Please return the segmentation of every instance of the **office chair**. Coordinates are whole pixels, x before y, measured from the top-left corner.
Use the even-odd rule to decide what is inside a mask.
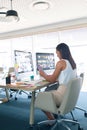
[[[4,77],[4,71],[3,67],[0,67],[0,79],[3,79]]]
[[[27,94],[28,98],[30,98],[32,96],[28,94],[30,93],[26,93],[28,92],[22,90],[10,89],[10,97],[12,97],[15,92],[15,100],[17,100],[17,95],[22,93],[22,92],[26,94]],[[14,77],[15,74],[15,68],[14,67],[10,67],[8,71],[9,75],[10,73],[12,77],[13,75],[13,77],[16,78],[16,77]],[[14,81],[10,81],[13,82],[14,82],[15,79],[12,80]]]
[[[0,67],[0,79],[3,79],[4,75],[2,74],[4,74],[3,69],[3,67]],[[4,89],[2,88],[0,88],[0,91],[4,91]]]
[[[78,109],[84,112],[84,116],[87,117],[87,111],[84,109],[78,106],[75,106],[75,109]],[[81,73],[80,76],[82,78],[82,82],[83,84],[84,77],[84,73]]]
[[[9,67],[8,74],[12,75],[11,76],[11,82],[15,82],[12,80],[12,76],[15,75],[15,71],[14,67]],[[14,92],[15,94],[15,100],[17,100],[16,95],[17,94],[19,90],[13,89],[9,89],[10,95],[11,98],[13,95]]]
[[[71,130],[69,126],[65,123],[74,123],[74,125],[77,124],[78,126],[78,130],[82,130],[84,129],[80,127],[80,123],[76,121],[75,122],[72,118],[72,120],[63,118],[63,119],[59,117],[66,115],[64,114],[66,114],[70,113],[74,108],[76,105],[79,95],[82,83],[82,79],[79,77],[76,78],[71,80],[68,84],[66,88],[66,89],[61,105],[58,107],[57,107],[55,102],[54,99],[53,94],[50,92],[39,92],[36,98],[35,103],[35,108],[38,108],[44,111],[47,111],[52,113],[58,115],[58,118],[54,120],[49,120],[38,122],[37,125],[40,126],[40,125],[50,123],[55,122],[53,126],[52,124],[51,130],[53,130],[58,126],[56,125],[60,124],[65,128],[68,130]]]
[[[3,67],[0,67],[0,73],[3,73]]]

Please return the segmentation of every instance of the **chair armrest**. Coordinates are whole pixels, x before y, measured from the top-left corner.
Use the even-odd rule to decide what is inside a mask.
[[[57,113],[57,109],[53,96],[54,95],[50,92],[39,92],[36,98],[35,103],[35,107],[41,109],[45,111],[49,111],[49,112],[57,114],[55,113]]]

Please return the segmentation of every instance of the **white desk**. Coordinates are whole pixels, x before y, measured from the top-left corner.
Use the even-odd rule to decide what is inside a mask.
[[[0,88],[5,88],[6,93],[7,101],[9,101],[9,96],[8,89],[15,89],[20,90],[31,91],[32,93],[31,101],[30,108],[30,113],[29,124],[32,125],[34,124],[34,107],[35,95],[35,91],[40,89],[50,84],[48,81],[42,80],[43,81],[39,80],[41,81],[36,82],[38,81],[34,82],[36,81],[32,82],[34,81],[28,83],[30,84],[27,85],[23,82],[19,82],[11,84],[7,84],[6,86],[6,84],[2,82],[0,85]]]

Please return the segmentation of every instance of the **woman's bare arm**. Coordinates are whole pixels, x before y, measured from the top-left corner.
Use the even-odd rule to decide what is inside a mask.
[[[53,73],[54,74],[49,75],[44,72],[43,70],[39,70],[40,75],[46,79],[48,81],[52,83],[56,81],[58,78],[60,73],[64,68],[65,70],[66,64],[67,63],[63,60],[61,60],[57,62],[56,67]]]

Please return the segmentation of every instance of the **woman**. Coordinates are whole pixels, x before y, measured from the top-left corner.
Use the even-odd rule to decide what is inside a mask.
[[[54,71],[53,74],[49,75],[45,73],[41,68],[39,71],[40,75],[46,79],[48,81],[52,83],[55,83],[53,82],[57,81],[59,82],[59,86],[57,90],[51,91],[53,93],[56,104],[58,106],[60,105],[65,91],[66,89],[67,84],[69,81],[71,79],[75,77],[76,77],[77,73],[76,75],[76,64],[73,58],[72,57],[69,47],[64,43],[59,43],[61,44],[57,45],[56,49],[56,53],[59,58],[59,61],[57,63]],[[49,113],[50,112],[45,112],[45,113],[50,120],[54,119],[54,118],[53,114]]]

